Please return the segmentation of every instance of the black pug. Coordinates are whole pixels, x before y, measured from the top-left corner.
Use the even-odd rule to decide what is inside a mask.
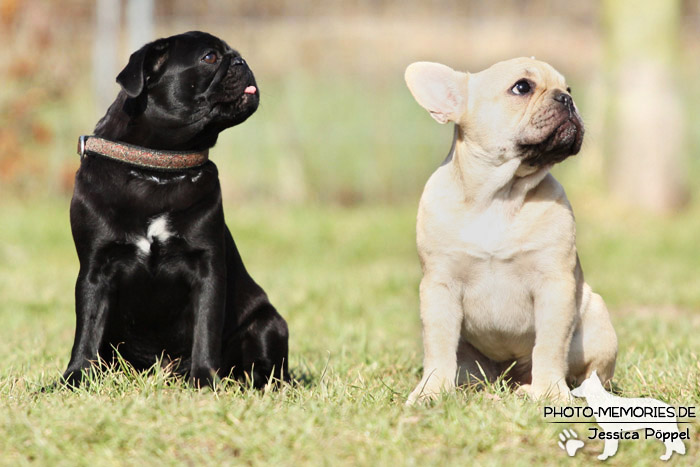
[[[76,333],[70,361],[62,379],[69,386],[79,385],[82,371],[99,358],[107,362],[115,362],[115,350],[138,371],[150,368],[159,358],[174,365],[177,373],[188,375],[195,386],[212,384],[217,377],[231,375],[239,379],[251,378],[255,387],[263,387],[271,377],[287,381],[288,332],[286,322],[269,302],[267,296],[247,272],[224,219],[220,186],[216,165],[207,159],[207,150],[215,145],[219,132],[245,121],[258,108],[259,94],[253,73],[238,53],[218,38],[204,32],[190,32],[151,42],[133,54],[116,80],[123,88],[95,129],[95,136],[80,138],[81,164],[76,176],[70,211],[71,226],[80,266],[76,287]]]

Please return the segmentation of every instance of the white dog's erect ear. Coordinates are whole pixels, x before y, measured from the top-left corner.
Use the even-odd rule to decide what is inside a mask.
[[[417,102],[428,111],[435,120],[442,124],[451,121],[456,122],[461,116],[466,108],[464,92],[468,78],[466,73],[458,72],[445,65],[431,62],[415,62],[407,67],[405,74],[405,79],[408,87]]]

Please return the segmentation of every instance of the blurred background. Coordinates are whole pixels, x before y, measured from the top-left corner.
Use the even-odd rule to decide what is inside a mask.
[[[78,159],[75,150],[78,135],[89,134],[119,90],[114,79],[133,51],[148,40],[196,29],[212,32],[240,51],[254,70],[261,92],[261,107],[245,124],[225,131],[210,156],[220,167],[225,204],[230,211],[242,206],[281,206],[292,209],[324,206],[336,211],[371,206],[397,207],[406,213],[409,236],[423,184],[448,152],[453,129],[438,125],[415,103],[403,82],[403,71],[410,62],[421,60],[439,61],[463,71],[479,71],[499,60],[530,55],[549,62],[567,77],[587,128],[583,151],[554,170],[567,190],[579,220],[579,244],[596,270],[592,280],[620,302],[700,305],[697,182],[700,163],[700,0],[607,0],[584,2],[561,0],[508,0],[485,2],[469,0],[403,1],[377,0],[246,0],[231,2],[176,0],[0,0],[0,203],[17,202],[29,209],[49,199],[65,219]]]
[[[79,465],[164,460],[164,464],[213,462],[263,464],[389,464],[450,465],[466,458],[477,464],[557,464],[555,426],[542,423],[538,410],[515,399],[468,392],[429,410],[407,412],[399,405],[419,379],[422,350],[418,292],[421,270],[415,247],[416,210],[424,184],[449,151],[453,128],[439,125],[414,100],[403,82],[404,67],[417,60],[440,61],[462,71],[479,71],[502,59],[530,55],[550,63],[566,76],[587,128],[582,151],[552,170],[565,188],[576,215],[578,249],[586,280],[607,302],[620,346],[615,380],[626,396],[646,396],[687,406],[700,401],[700,189],[700,0],[347,0],[0,0],[0,401],[0,464]],[[36,389],[56,381],[67,363],[75,329],[73,288],[79,267],[68,219],[79,135],[89,134],[119,91],[115,78],[133,51],[149,40],[196,29],[212,32],[240,51],[254,71],[262,95],[259,110],[243,124],[225,131],[210,155],[220,169],[226,219],[247,267],[290,325],[290,369],[303,385],[289,392],[240,398],[192,394],[154,379],[106,377],[107,385],[85,392],[40,395]],[[660,448],[658,442],[621,446],[619,465],[647,465]],[[695,422],[685,464],[698,466],[699,431]],[[587,442],[588,456],[601,452]]]
[[[114,79],[134,49],[155,38],[195,29],[211,31],[239,50],[253,67],[261,88],[262,104],[258,113],[243,126],[227,131],[212,156],[223,171],[228,198],[261,198],[287,202],[371,203],[415,200],[431,170],[439,163],[449,144],[451,129],[436,126],[411,99],[403,83],[403,69],[414,60],[441,61],[463,71],[478,71],[499,60],[527,54],[549,62],[567,76],[588,128],[584,151],[575,162],[566,162],[577,174],[623,200],[659,212],[674,212],[689,203],[700,147],[700,86],[700,1],[659,0],[570,2],[563,0],[502,1],[486,2],[458,0],[251,1],[232,2],[168,0],[0,0],[0,185],[4,196],[33,194],[69,195],[78,161],[74,148],[78,134],[88,134],[119,90]]]

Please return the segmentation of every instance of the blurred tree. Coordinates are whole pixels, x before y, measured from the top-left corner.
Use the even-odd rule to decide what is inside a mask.
[[[115,78],[118,72],[117,56],[119,39],[120,9],[120,0],[97,0],[95,11],[96,18],[95,39],[93,45],[93,67],[95,94],[96,114],[102,116],[115,97]]]
[[[18,0],[0,0],[0,21],[3,25],[4,28],[8,28],[13,23],[19,9],[19,4]]]
[[[612,153],[610,182],[613,192],[626,201],[653,211],[664,213],[679,209],[689,199],[683,178],[684,124],[683,112],[676,81],[681,11],[681,2],[677,0],[604,0],[602,5],[605,30],[607,64],[610,71],[608,113],[611,119],[608,126],[611,137],[608,146]]]
[[[97,0],[95,9],[96,21],[94,48],[93,52],[95,89],[97,113],[100,117],[112,102],[118,89],[115,83],[115,78],[122,65],[119,61],[119,47],[120,43],[122,0]],[[154,0],[127,0],[125,13],[128,55],[132,53],[148,42],[154,40]]]
[[[126,16],[128,32],[128,45],[129,53],[136,51],[145,44],[155,39],[154,34],[154,0],[128,0],[126,7]]]

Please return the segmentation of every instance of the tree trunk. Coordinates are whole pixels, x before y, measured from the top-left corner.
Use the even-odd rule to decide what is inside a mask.
[[[679,0],[603,0],[603,11],[606,36],[607,67],[610,71],[609,84],[609,101],[608,148],[611,153],[610,178],[612,192],[624,201],[655,212],[666,213],[677,210],[687,202],[688,194],[683,177],[684,164],[683,155],[685,148],[683,111],[676,82],[677,76],[675,65],[677,61],[681,6]]]
[[[120,0],[97,0],[95,12],[96,16],[95,39],[93,46],[93,76],[95,95],[96,115],[101,117],[115,98],[119,88],[116,84],[115,77],[119,71],[117,54],[119,39],[120,9]]]

